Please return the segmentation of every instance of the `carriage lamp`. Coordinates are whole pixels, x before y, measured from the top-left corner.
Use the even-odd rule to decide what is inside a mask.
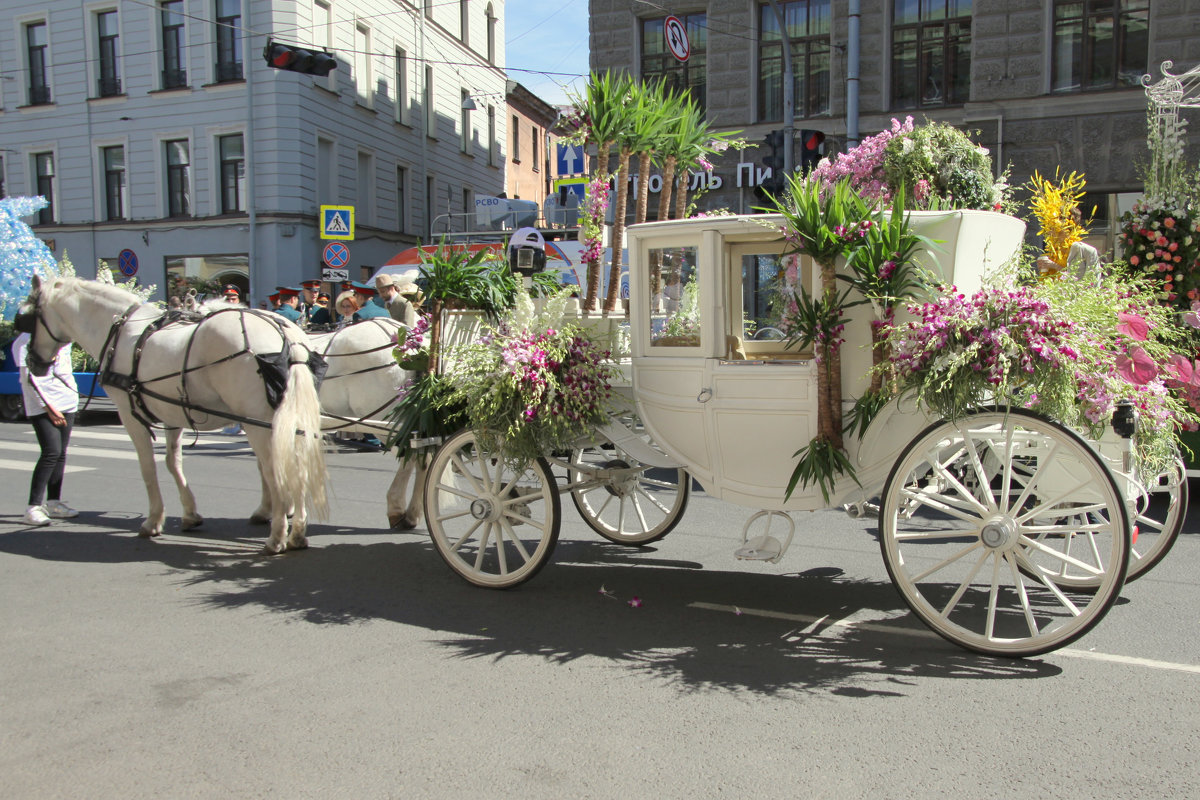
[[[1116,405],[1112,418],[1112,426],[1115,433],[1126,439],[1132,438],[1136,432],[1137,426],[1137,417],[1136,410],[1133,404],[1128,402],[1121,402]]]

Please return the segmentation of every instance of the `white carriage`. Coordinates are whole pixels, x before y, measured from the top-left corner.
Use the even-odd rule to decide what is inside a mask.
[[[787,255],[778,218],[734,216],[642,224],[629,228],[631,374],[632,396],[643,431],[614,422],[596,432],[605,444],[520,464],[480,448],[469,429],[445,440],[433,458],[426,478],[425,515],[438,552],[459,575],[478,585],[505,589],[529,579],[547,562],[558,538],[561,494],[569,494],[589,525],[612,541],[638,545],[660,538],[679,522],[693,477],[712,497],[755,508],[735,554],[741,558],[777,561],[791,543],[792,513],[845,505],[853,514],[878,508],[880,545],[889,574],[909,607],[938,634],[968,649],[995,655],[1028,656],[1059,648],[1087,632],[1110,609],[1127,577],[1147,569],[1165,554],[1182,524],[1187,499],[1182,467],[1142,484],[1130,440],[1111,430],[1097,443],[1042,417],[1014,409],[983,409],[955,422],[930,417],[912,403],[891,401],[860,436],[848,436],[845,443],[855,474],[838,480],[828,501],[814,485],[785,496],[795,452],[816,434],[816,366],[811,354],[787,349],[779,332],[746,323],[762,315],[772,277],[787,268],[816,290],[818,279],[807,259]],[[1024,222],[988,211],[914,212],[919,231],[940,245],[922,255],[923,265],[968,293],[978,288],[985,272],[1012,256],[1023,238]],[[852,308],[843,351],[843,397],[852,399],[865,389],[870,368],[868,306]]]

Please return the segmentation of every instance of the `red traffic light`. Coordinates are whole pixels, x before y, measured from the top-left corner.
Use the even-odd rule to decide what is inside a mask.
[[[265,61],[273,68],[320,76],[324,76],[337,67],[337,60],[327,52],[312,50],[268,41],[263,53]]]

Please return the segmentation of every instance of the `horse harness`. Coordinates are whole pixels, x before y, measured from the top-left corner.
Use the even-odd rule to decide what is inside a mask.
[[[345,353],[332,353],[328,352],[337,336],[351,326],[346,326],[335,331],[329,341],[322,354],[325,359],[346,358],[367,355],[387,349],[395,349],[397,343],[389,342],[373,347]],[[356,419],[322,411],[325,417],[346,423],[326,430],[337,430],[366,422],[372,419],[395,402],[395,398],[390,398],[380,406]],[[383,363],[330,377],[331,381],[391,368],[395,362],[389,361]],[[389,333],[378,319],[372,318],[354,324],[370,323],[385,333]]]
[[[318,388],[327,368],[324,358],[303,343],[309,357],[304,361],[292,361],[283,320],[276,315],[253,309],[226,308],[203,314],[185,311],[171,311],[152,320],[140,333],[133,346],[130,375],[117,372],[113,367],[120,333],[140,304],[135,303],[113,322],[99,356],[100,384],[126,393],[130,397],[132,414],[149,429],[163,424],[147,406],[146,397],[181,407],[191,429],[197,428],[192,412],[198,412],[254,426],[270,428],[271,423],[197,405],[191,402],[188,394],[187,379],[190,374],[249,354],[255,357],[270,407],[277,408],[286,389],[288,369],[295,364],[306,364],[313,376],[314,382]],[[189,366],[188,361],[199,327],[218,315],[237,312],[242,334],[243,348],[206,364]],[[142,355],[149,340],[154,334],[172,325],[195,325],[184,351],[182,366],[178,371],[147,378],[139,376]],[[246,314],[252,314],[272,324],[280,336],[285,348],[278,353],[264,354],[256,353],[250,348],[246,320]],[[147,385],[174,378],[179,378],[178,398],[151,389]]]

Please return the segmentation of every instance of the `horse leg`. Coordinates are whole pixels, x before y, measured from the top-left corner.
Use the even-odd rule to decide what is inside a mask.
[[[182,469],[182,428],[168,428],[165,432],[166,443],[165,460],[167,469],[175,481],[183,508],[182,525],[182,530],[189,530],[199,526],[203,521],[202,516],[197,513],[195,497],[189,486]]]
[[[413,465],[413,486],[411,498],[405,518],[410,524],[409,528],[414,528],[419,525],[422,520],[424,512],[425,480],[427,466],[423,461]]]
[[[139,537],[154,537],[162,534],[165,517],[165,509],[162,496],[157,479],[155,457],[149,429],[128,414],[129,410],[127,403],[124,407],[118,406],[122,421],[134,445],[138,458],[139,466],[149,500],[149,508],[146,519],[140,527]]]
[[[399,461],[397,471],[385,494],[389,526],[395,530],[411,530],[415,525],[411,524],[405,513],[404,501],[408,480],[413,471],[411,462]]]
[[[260,524],[264,525],[270,523],[271,494],[263,464],[260,459],[258,463],[260,470],[261,492],[260,503],[258,507],[250,516],[249,521],[252,524]]]
[[[264,488],[269,498],[270,531],[263,552],[269,555],[281,553],[286,549],[286,543],[288,523],[287,509],[281,488],[275,483],[270,441],[271,431],[254,425],[245,427],[245,433],[257,459]]]

